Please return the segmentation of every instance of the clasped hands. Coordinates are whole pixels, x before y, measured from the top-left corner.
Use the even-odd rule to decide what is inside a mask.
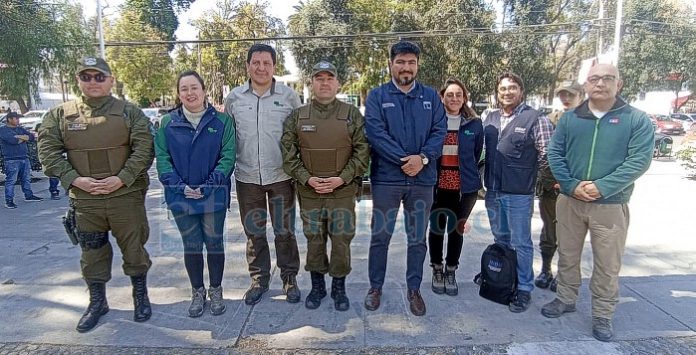
[[[106,195],[111,193],[117,190],[124,185],[120,178],[116,176],[112,176],[102,179],[97,179],[89,177],[79,177],[75,179],[72,183],[72,185],[92,195]]]
[[[407,175],[412,177],[417,175],[424,167],[422,157],[419,155],[410,155],[399,159],[404,163],[401,167],[402,171]]]
[[[573,197],[579,200],[586,202],[592,202],[602,197],[597,187],[593,181],[581,181],[575,189],[573,195]]]
[[[319,194],[325,194],[333,192],[337,188],[345,184],[344,180],[340,177],[329,177],[325,178],[315,177],[311,177],[307,183],[310,187],[314,188],[315,192]]]

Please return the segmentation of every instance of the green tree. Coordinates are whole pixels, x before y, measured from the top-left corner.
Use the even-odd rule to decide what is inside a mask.
[[[195,0],[127,0],[124,8],[128,11],[134,11],[139,14],[140,21],[148,24],[155,29],[164,34],[164,39],[170,41],[175,40],[175,33],[179,24],[177,16],[177,12],[187,10]],[[173,45],[169,45],[169,50],[173,49]]]
[[[219,0],[215,10],[209,11],[194,22],[199,31],[199,39],[204,40],[225,38],[240,39],[249,39],[285,36],[285,29],[281,20],[268,14],[269,4],[266,2],[253,2],[234,0]],[[247,41],[229,41],[204,44],[194,50],[197,54],[200,50],[201,66],[201,75],[205,80],[209,94],[215,103],[222,103],[222,87],[225,83],[234,86],[240,85],[247,80],[246,63],[247,52],[254,40]],[[277,75],[285,73],[283,54],[283,47],[279,40],[271,43],[275,48],[278,54]]]
[[[171,61],[166,45],[158,45],[154,46],[116,46],[107,48],[107,57],[115,77],[123,84],[125,93],[132,99],[136,101],[142,106],[149,106],[162,96],[170,92],[173,85],[173,76],[171,70]],[[107,26],[105,30],[105,37],[107,41],[120,42],[159,41],[163,40],[165,35],[149,25],[141,21],[138,12],[127,10],[122,12],[121,16],[113,26]]]
[[[692,92],[696,92],[696,12],[685,2],[667,0],[643,1],[634,0],[626,2],[625,11],[626,22],[619,64],[624,83],[623,95],[632,98],[642,91],[657,90],[673,90],[677,94],[686,83]]]
[[[0,96],[17,102],[22,112],[27,112],[31,99],[39,100],[38,91],[40,78],[51,81],[54,74],[59,74],[73,81],[73,74],[77,65],[77,59],[94,49],[90,47],[93,42],[86,27],[81,7],[71,4],[65,0],[57,0],[49,3],[37,0],[19,1],[9,0],[0,2],[0,75]]]
[[[288,29],[291,36],[314,36],[345,35],[350,33],[349,23],[345,20],[351,18],[345,5],[345,0],[336,1],[322,0],[311,0],[306,3],[301,2],[295,7],[296,13],[290,16],[289,20]],[[344,38],[329,39],[323,38],[293,40],[290,44],[290,48],[303,77],[307,80],[311,74],[312,67],[321,60],[327,60],[336,66],[340,82],[345,83],[348,78],[348,61],[353,48],[351,40]]]

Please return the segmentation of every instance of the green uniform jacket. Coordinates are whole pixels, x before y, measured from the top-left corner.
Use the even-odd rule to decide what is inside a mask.
[[[70,190],[70,197],[77,199],[104,199],[122,195],[139,190],[147,190],[149,183],[147,171],[152,164],[154,157],[154,147],[150,121],[138,107],[126,101],[124,113],[126,122],[130,130],[130,143],[131,153],[123,168],[117,175],[125,185],[108,195],[92,195],[77,188],[70,188],[72,183],[79,175],[69,162],[64,154],[66,152],[61,132],[62,122],[64,118],[64,106],[60,105],[50,110],[44,118],[39,130],[38,146],[39,150],[39,157],[47,176],[54,176],[59,178],[63,187]],[[111,96],[93,99],[78,98],[78,106],[85,116],[94,117],[106,114],[117,99]]]
[[[304,165],[300,155],[299,139],[296,131],[299,114],[299,108],[294,110],[284,123],[284,131],[281,141],[281,146],[284,162],[283,167],[286,173],[295,179],[298,183],[298,194],[303,197],[316,198],[341,198],[355,195],[358,183],[357,179],[362,177],[368,168],[370,155],[369,146],[364,131],[364,117],[357,108],[351,105],[349,116],[348,130],[352,138],[352,155],[339,175],[345,182],[344,186],[328,194],[318,194],[307,183],[311,175]],[[335,99],[332,103],[325,105],[313,100],[311,114],[313,118],[325,119],[337,114],[339,101]]]

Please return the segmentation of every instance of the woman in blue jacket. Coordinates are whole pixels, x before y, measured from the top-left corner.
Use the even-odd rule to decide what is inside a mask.
[[[182,237],[184,248],[184,262],[192,288],[192,301],[188,311],[190,318],[203,315],[207,296],[210,301],[209,307],[212,315],[220,315],[226,311],[221,288],[225,258],[223,232],[226,212],[230,202],[231,175],[235,164],[236,150],[234,124],[227,114],[218,112],[206,101],[205,84],[196,71],[184,71],[177,79],[178,106],[162,118],[155,144],[159,179],[163,184],[166,203],[171,211]],[[209,286],[206,294],[203,278],[203,250],[204,244],[207,251]]]
[[[432,290],[438,294],[458,295],[458,290],[455,275],[459,262],[463,241],[463,234],[466,222],[476,202],[481,183],[478,166],[483,147],[483,129],[481,121],[476,115],[475,111],[467,105],[469,94],[464,84],[456,78],[449,78],[440,90],[441,98],[445,107],[447,119],[447,132],[442,155],[437,164],[438,177],[430,219],[430,228],[428,240],[431,265],[433,269]],[[447,253],[443,267],[443,247],[445,234],[447,234]]]

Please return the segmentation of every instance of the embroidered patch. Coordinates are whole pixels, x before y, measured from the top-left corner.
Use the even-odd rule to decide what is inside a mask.
[[[90,58],[85,58],[84,63],[84,64],[90,66],[98,64],[96,58],[94,58],[88,57]]]
[[[613,117],[609,119],[609,123],[612,124],[618,124],[620,121],[618,117]]]
[[[423,104],[423,108],[426,110],[430,110],[432,109],[432,105],[430,101],[424,101]]]
[[[217,130],[211,127],[208,127],[208,132],[211,133],[216,133],[217,131]]]
[[[278,101],[274,101],[274,105],[280,107],[284,107],[286,106],[282,103]]]
[[[88,125],[85,123],[68,123],[68,131],[82,131],[87,130]]]
[[[525,134],[526,132],[526,128],[524,127],[515,127],[514,132],[517,133]]]
[[[382,108],[386,108],[395,107],[395,104],[393,103],[387,102],[382,104]]]
[[[316,132],[317,128],[316,129],[316,125],[302,125],[301,127],[301,131],[304,132]]]
[[[467,135],[474,135],[474,132],[471,132],[471,131],[467,129],[467,130],[464,131],[464,134]]]

